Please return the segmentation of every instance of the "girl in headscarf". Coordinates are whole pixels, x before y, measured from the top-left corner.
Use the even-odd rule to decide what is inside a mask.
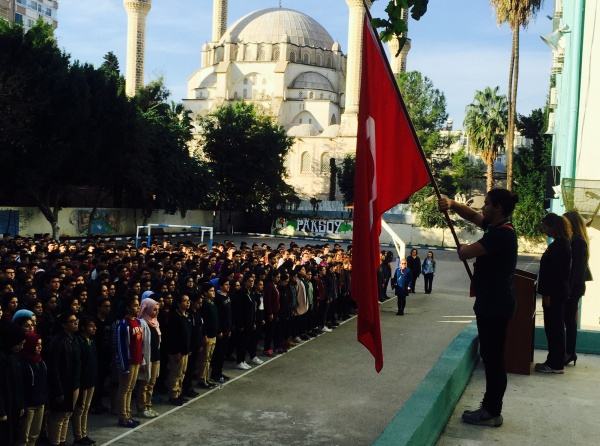
[[[42,339],[34,331],[25,333],[25,343],[23,349],[20,353],[22,361],[24,397],[24,415],[20,420],[20,435],[19,444],[27,446],[34,446],[41,431],[44,413],[45,405],[48,395],[47,372],[47,367],[41,356],[42,344]]]
[[[140,371],[141,390],[139,393],[138,408],[143,409],[143,415],[147,418],[153,418],[159,415],[156,411],[152,409],[152,399],[153,391],[160,369],[160,350],[161,336],[160,325],[157,317],[160,306],[158,302],[149,297],[142,300],[138,317],[145,320],[149,326],[151,335],[150,346],[150,361],[146,361],[143,365]]]

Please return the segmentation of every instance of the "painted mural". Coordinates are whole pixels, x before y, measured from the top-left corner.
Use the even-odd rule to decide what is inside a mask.
[[[112,235],[120,233],[121,221],[121,211],[117,209],[102,209],[97,211],[91,225],[91,235]],[[91,210],[82,209],[74,210],[75,224],[77,230],[80,235],[87,235],[88,227],[90,220]]]

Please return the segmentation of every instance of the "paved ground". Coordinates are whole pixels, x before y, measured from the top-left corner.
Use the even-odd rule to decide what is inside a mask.
[[[460,416],[465,409],[477,408],[481,399],[485,383],[483,368],[479,366],[476,370],[439,441],[438,446],[526,445],[531,446],[600,445],[600,425],[598,421],[600,394],[600,356],[592,355],[580,355],[576,367],[567,367],[565,375],[510,375],[503,409],[504,423],[500,428],[489,428],[466,425],[460,421]],[[544,362],[547,352],[542,351],[535,351],[535,362]]]
[[[383,304],[381,316],[385,361],[384,369],[379,375],[375,373],[373,361],[364,348],[356,342],[355,318],[333,331],[303,344],[284,355],[242,374],[235,370],[225,371],[233,380],[221,388],[205,393],[181,408],[160,404],[154,407],[164,415],[131,431],[116,427],[116,418],[111,416],[92,416],[90,436],[100,443],[124,445],[168,443],[174,445],[366,445],[374,441],[401,406],[407,400],[453,337],[472,321],[472,300],[467,297],[467,279],[463,266],[451,251],[435,251],[438,265],[433,294],[424,296],[422,279],[417,286],[418,293],[409,297],[406,317],[395,316],[395,298]],[[521,266],[525,267],[533,258],[523,257]],[[269,244],[274,245],[279,241],[270,239]]]

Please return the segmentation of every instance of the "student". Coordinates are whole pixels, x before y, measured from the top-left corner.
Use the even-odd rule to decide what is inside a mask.
[[[53,446],[57,446],[66,442],[68,427],[78,397],[81,377],[81,352],[79,344],[75,337],[79,327],[79,321],[77,315],[72,312],[65,312],[58,318],[63,330],[52,341],[48,354],[48,379],[50,412],[48,418],[48,439]]]
[[[190,349],[190,353],[188,357],[188,362],[183,381],[182,388],[182,393],[185,398],[194,398],[200,394],[193,389],[193,381],[201,369],[201,364],[202,358],[201,351],[203,348],[203,340],[204,324],[201,312],[203,304],[202,294],[195,292],[190,297],[190,307],[188,311],[188,319],[191,324]]]
[[[97,353],[97,362],[98,366],[97,381],[94,387],[94,392],[91,411],[96,414],[107,412],[108,410],[103,404],[102,400],[105,393],[105,384],[110,374],[112,359],[112,331],[111,302],[109,298],[105,296],[98,297],[94,321],[96,325],[96,333],[94,337],[94,341]],[[106,291],[108,295],[108,289],[105,285]]]
[[[45,406],[48,396],[48,374],[47,367],[41,356],[42,346],[42,341],[39,335],[33,332],[25,333],[25,343],[20,354],[22,361],[23,376],[24,402],[25,412],[20,421],[20,426],[19,445],[34,446],[41,431],[44,414]]]
[[[174,405],[179,406],[183,405],[187,401],[182,394],[182,387],[184,378],[188,363],[188,359],[191,348],[192,325],[188,313],[190,305],[190,298],[185,294],[180,294],[175,301],[176,308],[171,313],[169,318],[168,327],[167,349],[169,357],[169,371],[167,384],[169,391],[169,402]]]
[[[77,339],[80,345],[81,353],[81,376],[79,396],[75,408],[73,415],[73,426],[74,444],[81,445],[91,445],[96,443],[88,435],[88,415],[93,396],[98,373],[97,354],[95,341],[96,327],[95,321],[87,316],[83,316],[80,321],[79,328],[80,330]]]
[[[17,357],[18,353],[22,350],[25,342],[25,335],[22,329],[14,323],[4,320],[0,322],[0,445],[10,445],[17,441],[18,435],[19,421],[24,411],[25,407],[23,399],[23,374],[21,360]],[[0,316],[3,311],[0,307]]]
[[[118,374],[118,385],[117,400],[119,415],[118,425],[127,428],[132,428],[139,425],[139,421],[132,418],[131,405],[132,394],[138,377],[139,370],[145,359],[150,357],[150,332],[146,321],[137,317],[140,307],[137,297],[131,297],[125,300],[125,317],[115,322],[113,328],[113,340],[115,361]]]
[[[268,277],[266,283],[264,296],[265,318],[265,334],[263,354],[268,357],[272,357],[273,355],[274,340],[276,336],[280,302],[280,298],[278,286],[280,278],[280,274],[276,271],[272,271]]]
[[[150,336],[150,360],[146,360],[139,374],[141,382],[139,396],[138,407],[143,408],[143,414],[145,418],[153,418],[159,415],[156,411],[152,409],[152,398],[154,387],[160,372],[160,354],[161,336],[160,325],[157,318],[159,311],[159,303],[151,298],[147,298],[142,301],[138,317],[146,322],[149,328]]]
[[[223,277],[219,279],[219,289],[216,293],[215,298],[215,303],[217,308],[219,320],[215,349],[213,353],[211,379],[216,382],[223,383],[230,378],[223,374],[223,367],[226,353],[231,337],[232,320],[231,305],[231,300],[229,296],[230,284],[226,278]]]
[[[417,249],[413,248],[410,253],[410,256],[406,259],[408,268],[411,272],[412,277],[410,283],[409,288],[409,292],[415,293],[416,282],[418,278],[421,273],[421,262]]]
[[[254,277],[249,274],[243,279],[242,286],[242,290],[234,295],[234,299],[232,299],[232,315],[237,336],[236,348],[236,368],[243,370],[247,370],[252,367],[245,361],[247,354],[252,363],[258,365],[264,362],[256,356],[257,345],[256,332],[256,317],[257,307],[256,303],[252,297],[252,290],[254,286]]]
[[[427,256],[423,261],[422,267],[422,271],[424,278],[424,282],[425,294],[430,294],[432,291],[432,284],[436,266],[436,262],[434,259],[434,255],[432,251],[428,251]]]
[[[203,356],[200,369],[199,386],[206,389],[214,387],[214,382],[209,380],[210,372],[210,367],[217,340],[217,335],[219,332],[219,311],[215,303],[215,287],[209,283],[205,283],[202,288],[203,303],[201,313],[204,324],[204,331],[202,339],[203,343]]]
[[[407,259],[403,258],[400,262],[400,266],[396,270],[392,282],[395,289],[395,293],[397,297],[397,307],[398,309],[396,315],[404,315],[406,303],[406,298],[411,289],[412,280],[413,276],[411,270],[407,266]]]

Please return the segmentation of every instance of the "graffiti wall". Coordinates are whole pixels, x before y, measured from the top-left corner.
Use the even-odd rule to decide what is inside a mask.
[[[352,236],[352,220],[332,219],[304,218],[290,219],[280,218],[276,221],[272,232],[277,235],[300,236],[323,236],[331,238],[350,239]]]
[[[88,232],[88,225],[90,227],[92,235],[104,234],[106,235],[121,234],[121,211],[118,209],[101,209],[97,210],[90,226],[91,210],[83,209],[77,209],[72,212],[71,216],[71,220],[76,228],[79,235],[86,235]]]

